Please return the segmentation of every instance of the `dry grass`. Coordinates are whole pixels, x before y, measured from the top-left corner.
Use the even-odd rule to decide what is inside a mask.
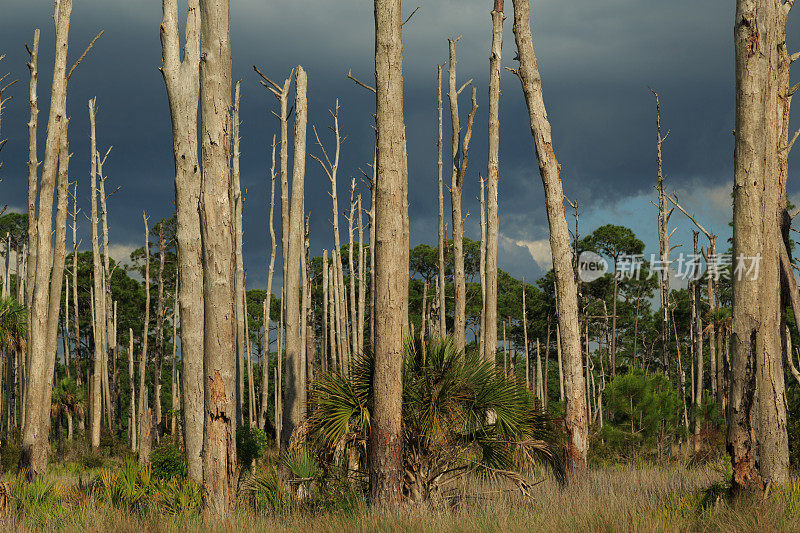
[[[243,505],[232,520],[222,523],[203,522],[199,516],[177,517],[152,513],[127,514],[117,509],[90,502],[36,523],[11,513],[0,519],[0,529],[22,531],[42,530],[155,533],[181,531],[213,531],[228,532],[251,531],[290,532],[311,531],[324,533],[365,532],[380,532],[543,531],[593,532],[618,531],[800,531],[800,483],[797,479],[788,487],[774,492],[769,499],[737,502],[734,506],[715,496],[709,487],[720,487],[725,475],[721,466],[692,469],[671,465],[663,467],[649,466],[632,467],[622,466],[591,471],[584,481],[562,488],[552,479],[545,479],[532,489],[532,498],[525,498],[504,482],[470,480],[453,490],[456,494],[449,505],[425,508],[405,508],[388,513],[374,512],[362,506],[350,512],[341,511],[312,513],[296,511],[280,514],[258,514]]]

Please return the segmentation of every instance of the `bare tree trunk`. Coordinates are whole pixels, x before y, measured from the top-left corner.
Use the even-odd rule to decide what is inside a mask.
[[[701,414],[704,382],[703,334],[703,330],[701,304],[701,285],[698,279],[692,283],[692,300],[694,308],[693,314],[695,330],[695,336],[696,378],[696,382],[694,404],[695,417],[694,434],[694,444],[695,452],[701,451],[701,440],[702,418]],[[695,256],[699,256],[698,238],[699,236],[698,232],[693,232],[694,250]]]
[[[450,103],[452,130],[452,176],[450,189],[451,193],[454,261],[454,297],[455,301],[454,320],[454,333],[456,347],[458,351],[463,353],[465,344],[465,333],[466,285],[464,261],[463,240],[462,195],[464,178],[467,166],[473,121],[477,110],[477,99],[475,86],[472,92],[472,109],[469,115],[467,129],[462,141],[458,104],[458,95],[467,85],[459,89],[456,84],[456,68],[457,62],[455,50],[455,44],[460,38],[449,40],[449,64],[448,68],[449,80],[448,98]]]
[[[204,417],[203,355],[204,346],[203,276],[199,204],[201,185],[201,172],[198,158],[197,115],[200,82],[199,77],[200,53],[200,21],[198,0],[188,0],[188,10],[185,27],[184,57],[181,62],[177,0],[162,0],[163,19],[161,25],[162,63],[161,71],[164,78],[169,101],[172,124],[175,178],[176,234],[178,258],[179,299],[181,327],[182,394],[183,432],[189,477],[197,482],[202,480],[203,421]]]
[[[349,300],[351,335],[351,353],[356,354],[358,350],[357,306],[356,289],[356,275],[353,250],[354,244],[354,232],[356,205],[355,199],[356,185],[356,181],[353,177],[351,181],[350,204],[350,211],[348,219],[348,257],[349,279]]]
[[[36,285],[38,244],[37,231],[38,222],[36,214],[36,210],[38,195],[38,168],[39,164],[37,144],[38,118],[38,97],[37,93],[38,75],[38,54],[40,30],[36,29],[34,33],[34,38],[32,48],[26,46],[30,58],[28,65],[30,76],[29,96],[30,114],[28,125],[29,148],[28,163],[28,249],[26,269],[25,299],[26,317],[26,354],[17,366],[19,391],[17,396],[24,425],[24,387],[25,381],[22,377],[26,363],[31,358],[34,335],[33,315],[32,311],[34,292]],[[66,49],[63,49],[64,71],[66,67]],[[67,32],[61,35],[67,40]],[[60,90],[66,91],[66,86]],[[49,200],[51,207],[53,200]],[[53,90],[57,88],[54,83]],[[51,151],[51,156],[56,153]]]
[[[550,127],[543,100],[541,80],[532,43],[529,2],[522,0],[514,0],[514,30],[520,62],[518,73],[529,112],[531,128],[536,147],[536,154],[544,186],[557,295],[559,329],[565,360],[565,392],[566,396],[565,421],[568,436],[567,449],[567,460],[572,469],[581,469],[585,467],[588,448],[588,431],[585,406],[584,385],[578,316],[577,294],[572,263],[572,254],[563,201],[563,193],[560,175],[560,167],[553,150]]]
[[[662,360],[667,376],[669,376],[669,315],[669,300],[670,282],[668,272],[664,271],[669,266],[670,244],[669,220],[673,210],[667,210],[666,196],[664,188],[664,178],[662,164],[662,145],[665,139],[661,133],[661,122],[659,94],[651,89],[656,100],[657,122],[657,154],[658,176],[657,186],[658,196],[658,226],[660,259],[662,268],[659,273],[659,284],[662,320],[661,329],[662,339]]]
[[[178,430],[177,413],[181,410],[180,399],[180,388],[178,376],[177,355],[177,327],[179,318],[178,295],[179,285],[175,289],[173,297],[172,324],[172,337],[171,378],[171,409],[170,432],[173,438],[173,442],[177,443]],[[179,280],[175,282],[179,284]]]
[[[540,341],[537,337],[536,368],[536,395],[543,409],[544,407],[544,388],[542,368],[542,364],[540,346]]]
[[[91,431],[91,442],[93,451],[98,452],[100,443],[103,378],[103,370],[105,355],[105,340],[106,326],[104,314],[105,308],[104,272],[102,266],[102,260],[99,249],[97,195],[97,172],[100,159],[96,147],[96,99],[91,99],[89,103],[90,133],[90,152],[91,162],[90,179],[93,275],[93,303],[94,307],[93,320],[93,332],[94,358],[92,379],[93,385],[91,400],[92,404]]]
[[[130,396],[130,407],[129,430],[131,448],[134,452],[138,452],[136,421],[137,421],[136,410],[136,394],[135,381],[134,358],[134,350],[133,329],[129,328],[128,368],[129,374]]]
[[[269,401],[269,391],[268,387],[269,375],[269,332],[272,289],[276,252],[277,245],[273,221],[274,217],[275,182],[275,149],[276,147],[275,138],[273,135],[272,154],[272,166],[270,170],[270,178],[271,182],[270,195],[269,224],[269,230],[271,245],[268,272],[266,297],[264,305],[264,324],[265,348],[262,355],[262,395],[261,408],[259,411],[259,428],[264,429],[266,424],[266,414]]]
[[[276,407],[275,411],[276,421],[276,442],[280,445],[282,441],[283,415],[283,359],[285,331],[285,291],[282,286],[281,292],[280,321],[278,331],[278,359],[276,369],[276,377],[275,381],[276,395]]]
[[[499,183],[499,106],[504,13],[504,0],[495,0],[491,14],[492,20],[492,44],[490,60],[490,75],[488,125],[488,147],[489,156],[487,182],[487,219],[486,226],[487,232],[485,270],[486,282],[486,331],[483,335],[484,339],[485,359],[494,363],[497,343],[497,264],[499,233],[498,199]]]
[[[443,111],[442,88],[442,65],[437,65],[437,87],[438,123],[437,156],[439,207],[438,232],[439,237],[438,244],[438,275],[439,283],[438,288],[439,330],[439,334],[443,339],[446,334],[446,296],[445,261],[444,210],[443,175]]]
[[[363,354],[364,350],[364,329],[366,290],[366,278],[365,253],[363,237],[362,197],[359,193],[357,204],[358,214],[358,229],[359,249],[358,270],[359,286],[358,307],[357,311],[358,355]]]
[[[306,148],[307,109],[307,74],[299,65],[296,69],[295,88],[295,140],[294,156],[287,264],[287,276],[284,281],[285,287],[284,295],[286,319],[286,356],[287,360],[286,377],[287,385],[283,409],[284,413],[281,441],[281,448],[288,451],[290,443],[295,431],[303,422],[306,405],[304,376],[305,372],[303,357],[304,353],[300,295],[301,258],[304,248],[304,215],[303,208]]]
[[[72,223],[71,227],[72,231],[72,289],[74,330],[73,331],[73,340],[75,348],[76,383],[79,388],[82,384],[81,357],[80,328],[80,324],[77,283],[78,285],[78,252],[77,229],[77,215],[80,210],[77,205],[77,188],[78,184],[76,180],[72,195],[73,200]]]
[[[232,155],[232,170],[229,182],[229,191],[235,240],[234,261],[235,275],[234,279],[236,334],[236,362],[237,374],[236,384],[237,398],[237,426],[244,425],[244,400],[245,350],[246,346],[245,329],[245,289],[243,255],[242,198],[240,180],[239,162],[240,158],[239,117],[240,91],[240,81],[236,81],[235,92],[231,123]]]
[[[788,444],[786,428],[785,390],[782,359],[781,320],[778,266],[781,221],[779,151],[777,118],[781,110],[778,104],[779,48],[787,15],[793,1],[785,4],[776,0],[738,0],[735,27],[737,97],[736,104],[733,258],[762,258],[757,276],[745,275],[733,277],[733,357],[727,440],[733,466],[734,490],[763,489],[765,484],[782,484],[788,480]]]
[[[102,224],[103,240],[103,316],[105,320],[104,367],[104,390],[107,418],[107,426],[112,429],[115,424],[113,416],[114,412],[113,406],[115,395],[111,394],[111,386],[109,376],[109,357],[113,361],[113,355],[114,347],[112,342],[113,322],[111,287],[111,276],[107,208],[107,197],[105,191],[105,182],[107,178],[103,171],[103,166],[108,155],[108,151],[105,157],[97,162],[98,191],[100,202],[100,223]]]
[[[148,347],[150,316],[150,266],[148,218],[144,212],[142,213],[145,230],[145,300],[144,321],[142,339],[142,349],[139,362],[139,464],[148,464],[151,448],[151,420],[148,393],[145,380],[148,355]],[[98,383],[96,378],[94,382],[96,387]]]
[[[486,252],[486,220],[485,197],[485,182],[483,177],[479,175],[480,181],[480,195],[479,199],[480,211],[480,225],[481,235],[479,265],[481,296],[480,332],[479,349],[480,357],[485,357],[485,352],[484,337],[486,325],[486,272],[485,268]]]
[[[33,475],[45,472],[49,447],[50,414],[55,346],[63,271],[58,271],[59,239],[63,230],[58,224],[63,213],[57,211],[55,260],[51,271],[52,250],[50,236],[53,225],[52,212],[57,178],[59,195],[58,204],[60,209],[62,186],[66,194],[66,184],[61,184],[62,172],[68,165],[66,101],[67,88],[66,67],[70,18],[72,7],[72,0],[61,0],[55,7],[54,17],[56,30],[54,67],[45,151],[38,198],[38,217],[35,216],[36,186],[29,193],[29,225],[31,217],[36,223],[35,235],[47,236],[47,238],[32,239],[31,255],[33,268],[29,267],[28,284],[30,303],[27,307],[29,316],[27,361],[25,365],[26,386],[24,391],[21,465]],[[31,66],[31,120],[28,134],[36,132],[36,65]],[[29,145],[29,157],[33,153],[33,160],[29,160],[29,185],[36,180],[36,145],[33,139]],[[35,35],[35,47],[38,40],[38,31]],[[66,220],[66,210],[63,211],[64,225]],[[55,302],[51,301],[56,287]],[[32,61],[36,54],[32,51]]]
[[[329,303],[329,340],[331,355],[331,366],[338,371],[342,371],[341,359],[337,357],[337,344],[336,340],[337,334],[337,314],[336,295],[337,293],[335,285],[335,267],[329,263],[326,267],[328,271]]]
[[[161,392],[163,387],[162,380],[162,373],[164,357],[164,325],[166,312],[165,305],[164,280],[164,273],[166,250],[166,242],[163,231],[163,222],[160,222],[158,227],[159,249],[158,286],[157,292],[158,296],[157,303],[156,330],[156,356],[153,388],[154,392],[155,418],[154,422],[155,436],[157,442],[160,443],[160,437],[162,433],[162,407]]]
[[[376,115],[377,135],[375,195],[375,269],[373,273],[375,280],[375,331],[374,340],[375,368],[373,378],[375,395],[369,440],[369,468],[370,494],[373,505],[393,506],[399,503],[401,495],[402,457],[402,435],[401,431],[403,328],[408,298],[408,248],[405,236],[405,210],[406,174],[405,131],[403,113],[402,43],[401,0],[374,0],[375,26]]]
[[[244,336],[246,347],[248,382],[248,422],[251,428],[256,426],[256,401],[254,377],[252,359],[252,354],[250,337],[248,313],[247,308],[246,293],[245,295],[245,301],[243,305],[244,310],[245,332]]]
[[[201,93],[202,143],[202,185],[200,205],[204,279],[209,281],[203,286],[204,320],[204,407],[205,415],[203,449],[203,505],[207,515],[228,516],[233,510],[238,472],[236,457],[235,425],[236,333],[235,323],[234,228],[229,195],[232,120],[230,116],[231,98],[230,0],[200,0],[200,13],[202,32],[200,81]]]
[[[522,282],[522,309],[523,325],[524,343],[525,365],[525,371],[526,387],[530,390],[531,385],[530,374],[529,348],[528,343],[527,313],[525,291],[526,293],[524,276]]]
[[[337,347],[339,354],[339,361],[345,371],[349,370],[349,359],[350,345],[348,340],[349,336],[347,329],[348,319],[346,297],[346,291],[344,282],[339,229],[339,222],[337,188],[337,177],[341,145],[341,140],[339,126],[339,104],[337,99],[334,110],[330,112],[334,123],[333,130],[336,144],[333,161],[329,157],[314,128],[315,139],[323,154],[324,160],[316,156],[310,155],[320,164],[327,175],[331,184],[332,220],[335,248],[332,253],[335,281],[335,293],[337,340]]]

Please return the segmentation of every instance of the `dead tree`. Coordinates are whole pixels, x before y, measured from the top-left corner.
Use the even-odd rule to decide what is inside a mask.
[[[486,259],[486,221],[485,198],[485,181],[483,177],[479,175],[480,185],[480,194],[479,198],[480,212],[480,226],[481,236],[479,265],[481,296],[480,332],[479,353],[481,357],[485,357],[484,337],[486,326],[486,271],[485,267]]]
[[[231,161],[231,178],[229,182],[229,194],[234,230],[235,247],[234,254],[234,267],[235,271],[234,282],[235,302],[236,346],[237,377],[236,381],[237,399],[237,425],[244,425],[243,411],[244,403],[245,350],[246,346],[245,327],[246,314],[245,309],[245,292],[243,254],[242,199],[239,164],[240,157],[239,118],[240,92],[240,81],[236,81],[235,92],[231,122],[232,156]]]
[[[320,140],[315,128],[312,126],[317,144],[322,152],[324,160],[312,154],[311,157],[317,161],[323,169],[328,177],[331,184],[332,220],[335,248],[332,253],[335,281],[335,288],[337,339],[337,346],[341,367],[347,372],[349,368],[350,350],[347,328],[348,321],[347,305],[345,297],[345,287],[344,283],[338,217],[339,219],[337,192],[337,176],[341,146],[345,139],[341,137],[339,126],[339,106],[337,98],[334,110],[329,111],[333,120],[333,131],[336,145],[332,161]]]
[[[489,148],[487,183],[487,196],[486,229],[487,233],[485,266],[486,286],[486,297],[485,312],[486,332],[482,333],[486,360],[494,362],[496,354],[497,334],[497,263],[499,232],[498,197],[499,185],[499,105],[504,12],[504,0],[495,0],[491,14],[492,22],[492,43],[490,60],[488,128]]]
[[[100,159],[96,146],[96,99],[91,99],[89,103],[90,135],[90,194],[92,238],[94,312],[93,333],[94,357],[92,378],[91,413],[91,443],[93,451],[98,451],[100,444],[101,420],[104,360],[107,355],[106,346],[106,336],[104,274],[100,252],[98,230],[97,182],[98,166]]]
[[[784,484],[788,479],[788,439],[786,429],[785,387],[782,362],[781,297],[778,274],[782,216],[786,206],[781,204],[778,119],[780,107],[778,99],[780,45],[783,41],[786,18],[795,1],[765,0],[738,0],[735,23],[736,109],[734,172],[733,255],[737,262],[762,258],[757,276],[747,275],[733,276],[733,307],[732,364],[728,413],[727,447],[732,459],[734,490],[763,489],[766,484]]]
[[[287,386],[284,397],[283,414],[281,433],[281,449],[288,450],[294,433],[301,425],[305,419],[306,397],[305,378],[306,370],[303,355],[306,349],[302,344],[303,339],[300,295],[301,259],[304,248],[304,191],[307,121],[308,114],[307,99],[307,73],[299,65],[296,69],[295,86],[295,109],[294,158],[287,261],[287,276],[284,281],[285,287],[283,300],[286,314],[285,329],[285,346],[287,362],[286,377]]]
[[[230,177],[231,131],[231,83],[230,0],[200,0],[200,15],[202,32],[201,55],[203,67],[200,71],[202,135],[202,178],[200,206],[204,279],[210,281],[203,286],[204,323],[204,384],[203,505],[207,515],[226,516],[233,511],[238,470],[236,457],[235,426],[236,405],[235,400],[236,359],[230,348],[236,344],[235,312],[234,247],[232,208],[228,194]]]
[[[354,258],[354,231],[356,207],[355,197],[356,189],[356,181],[353,177],[351,181],[350,202],[350,212],[347,218],[348,222],[348,257],[349,279],[349,301],[351,333],[351,353],[356,354],[358,351],[358,332],[357,323],[358,319],[357,310],[356,283],[356,276]]]
[[[709,324],[709,345],[710,373],[712,388],[712,393],[716,396],[717,404],[722,414],[726,406],[724,375],[722,358],[718,358],[716,347],[716,321],[713,315],[716,308],[716,292],[715,283],[719,278],[720,274],[716,248],[717,235],[699,223],[696,217],[683,208],[678,201],[677,196],[673,194],[672,196],[667,196],[668,200],[693,222],[696,227],[705,235],[709,243],[707,251],[703,251],[706,260],[707,270],[707,287],[710,319]]]
[[[24,395],[22,407],[23,419],[20,465],[33,476],[45,472],[49,447],[50,416],[53,374],[55,363],[60,301],[65,253],[68,170],[69,157],[67,133],[68,121],[66,114],[68,37],[72,4],[71,0],[62,0],[55,5],[55,54],[45,151],[38,191],[36,186],[37,168],[35,136],[36,128],[36,79],[35,53],[31,50],[31,119],[28,132],[35,134],[29,141],[29,187],[33,181],[33,189],[29,191],[29,226],[35,220],[34,235],[45,235],[49,238],[32,239],[28,270],[27,307],[30,320],[28,324]],[[49,237],[53,228],[53,205],[57,189],[56,227],[54,247]],[[38,43],[38,31],[34,38]],[[38,217],[36,210],[38,196]]]
[[[458,105],[458,95],[471,83],[472,79],[458,89],[456,82],[456,69],[457,63],[455,46],[459,38],[449,40],[449,86],[448,97],[450,104],[452,131],[452,172],[450,189],[451,195],[452,215],[454,271],[454,333],[457,351],[463,352],[465,344],[466,311],[466,280],[464,263],[462,201],[463,182],[467,167],[474,117],[477,111],[477,94],[475,86],[472,91],[472,109],[468,117],[466,131],[462,138]]]
[[[373,380],[375,395],[369,440],[369,475],[371,500],[378,505],[396,505],[401,499],[402,448],[401,414],[403,334],[408,306],[408,258],[406,194],[407,188],[407,176],[403,104],[401,0],[374,0],[375,28],[376,114],[377,135],[375,195],[375,306],[373,311],[375,315],[375,368]],[[397,201],[398,194],[404,201]]]
[[[258,420],[259,428],[264,429],[266,424],[266,413],[269,402],[269,391],[268,387],[269,375],[269,332],[272,289],[276,252],[277,245],[273,221],[274,217],[275,182],[276,181],[275,166],[275,156],[276,142],[273,135],[272,152],[272,165],[270,171],[270,180],[271,184],[270,193],[269,224],[270,243],[271,243],[267,282],[267,288],[266,297],[264,305],[264,325],[265,347],[262,354],[262,396],[261,407]]]
[[[669,243],[672,234],[669,230],[669,221],[674,209],[667,209],[667,201],[669,197],[665,194],[662,158],[662,146],[668,135],[662,137],[661,128],[660,101],[659,94],[652,89],[651,90],[656,100],[657,128],[657,157],[658,179],[656,188],[658,192],[658,225],[660,260],[661,267],[659,281],[662,322],[661,327],[662,339],[662,356],[666,374],[669,375],[670,364],[669,359],[669,338],[670,334],[669,321],[670,316],[669,307],[669,297],[670,283],[668,269],[670,262],[669,258],[671,250]]]
[[[200,83],[199,76],[200,54],[200,17],[198,0],[188,0],[183,57],[181,61],[177,0],[162,0],[163,19],[161,24],[162,64],[161,70],[168,96],[172,126],[175,173],[176,237],[178,262],[179,301],[181,324],[181,344],[184,445],[186,453],[189,478],[199,482],[203,479],[202,464],[204,401],[203,370],[204,330],[203,293],[204,288],[199,207],[201,184],[201,173],[198,155],[198,131],[197,115]]]
[[[365,252],[363,234],[362,199],[360,193],[357,200],[358,222],[358,234],[359,246],[358,273],[359,285],[357,314],[358,354],[363,354],[364,350],[364,328],[366,293],[366,277]]]
[[[149,405],[148,393],[145,381],[148,356],[148,348],[150,313],[150,265],[149,242],[149,229],[148,222],[149,218],[143,211],[142,215],[145,229],[145,298],[144,321],[142,337],[142,348],[139,363],[139,403],[138,407],[139,413],[139,464],[148,464],[152,445],[151,438],[151,409]],[[95,377],[94,384],[98,386],[98,381]]]
[[[446,334],[446,293],[445,270],[445,253],[444,218],[443,153],[443,111],[442,88],[442,71],[443,65],[437,65],[437,88],[438,122],[437,157],[438,181],[439,214],[438,225],[438,295],[439,324],[438,326],[439,334],[443,339]]]
[[[544,187],[556,286],[560,345],[564,353],[565,363],[565,423],[568,437],[567,448],[567,460],[572,470],[585,468],[588,446],[588,427],[586,418],[585,393],[578,315],[577,294],[572,262],[572,253],[569,233],[566,220],[559,164],[552,145],[551,130],[544,105],[541,80],[532,41],[529,3],[525,0],[514,0],[514,29],[520,66],[516,73],[520,80],[528,109],[531,129],[536,149],[536,155]]]
[[[526,290],[524,276],[522,282],[522,306],[523,328],[525,364],[525,376],[527,388],[530,389],[531,384],[530,377],[530,367],[529,354],[528,337],[527,318],[526,299],[525,294]]]
[[[137,419],[136,412],[136,389],[135,384],[134,355],[134,348],[133,329],[129,328],[128,368],[129,374],[130,400],[129,436],[131,448],[134,452],[138,451],[136,423]]]
[[[160,444],[160,438],[162,431],[162,403],[161,399],[162,381],[162,373],[164,357],[164,324],[166,316],[165,294],[164,287],[164,274],[166,250],[166,241],[164,234],[163,221],[158,224],[159,261],[158,272],[157,302],[156,313],[156,347],[153,390],[154,394],[155,417],[153,421],[156,441]]]

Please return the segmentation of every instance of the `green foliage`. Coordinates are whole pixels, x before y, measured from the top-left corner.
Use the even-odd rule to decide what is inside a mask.
[[[265,432],[258,428],[247,425],[238,427],[236,432],[237,442],[237,455],[239,463],[245,467],[249,466],[263,457],[270,444],[269,439]]]
[[[186,476],[188,471],[187,461],[184,452],[173,444],[169,443],[158,447],[153,450],[151,454],[152,475],[158,479],[168,479],[177,476]]]
[[[257,511],[283,511],[289,508],[291,504],[291,498],[284,484],[281,480],[274,465],[257,467],[246,476],[242,484],[243,496],[247,498]]]
[[[606,408],[611,415],[601,432],[603,439],[613,452],[628,455],[638,452],[640,446],[660,445],[678,432],[678,414],[682,404],[670,381],[665,378],[662,373],[635,370],[625,374],[618,375],[607,387],[605,391]]]
[[[406,342],[403,364],[403,405],[404,469],[411,473],[404,481],[406,494],[415,499],[428,499],[453,472],[476,471],[486,473],[517,470],[527,464],[542,461],[549,465],[559,476],[563,473],[557,435],[549,418],[538,409],[524,385],[498,371],[492,363],[482,361],[475,353],[460,354],[451,339],[432,339],[424,348],[417,338]],[[373,396],[372,377],[374,361],[370,353],[355,360],[350,376],[334,372],[321,375],[313,386],[309,435],[317,443],[319,452],[327,463],[339,465],[356,457],[363,465],[370,422],[370,408]]]
[[[165,480],[161,480],[157,479],[153,485],[152,491],[151,504],[156,507],[160,512],[170,515],[185,515],[193,513],[199,510],[202,502],[202,485],[188,478],[175,476]]]
[[[2,472],[7,473],[17,473],[21,452],[21,446],[13,443],[5,443],[0,450],[0,459],[2,463]]]
[[[9,492],[17,511],[33,522],[39,525],[55,522],[66,514],[66,507],[62,504],[64,492],[62,485],[52,478],[47,476],[39,476],[29,483],[26,479],[28,472],[20,471],[9,487]]]

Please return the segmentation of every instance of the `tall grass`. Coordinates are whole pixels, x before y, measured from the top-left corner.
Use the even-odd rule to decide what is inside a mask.
[[[103,531],[149,533],[187,531],[363,532],[553,531],[586,532],[619,531],[791,531],[800,529],[800,481],[796,479],[788,486],[772,492],[768,499],[751,499],[729,504],[724,497],[725,469],[719,464],[694,469],[678,466],[623,466],[593,470],[581,481],[564,487],[551,478],[544,478],[531,489],[531,497],[522,496],[513,484],[505,480],[465,479],[452,491],[457,495],[447,502],[436,506],[409,506],[388,513],[370,510],[360,501],[345,509],[323,511],[288,505],[275,512],[271,506],[253,506],[243,497],[234,516],[226,522],[204,522],[197,508],[199,493],[177,487],[178,482],[151,481],[151,505],[109,505],[102,480],[80,499],[79,488],[68,487],[54,478],[44,479],[26,488],[21,484],[12,489],[11,506],[0,519],[0,530],[19,531],[57,530],[62,531]],[[164,504],[163,486],[172,482],[170,504]],[[127,474],[119,472],[116,477],[121,480]],[[113,485],[112,475],[105,480]]]

